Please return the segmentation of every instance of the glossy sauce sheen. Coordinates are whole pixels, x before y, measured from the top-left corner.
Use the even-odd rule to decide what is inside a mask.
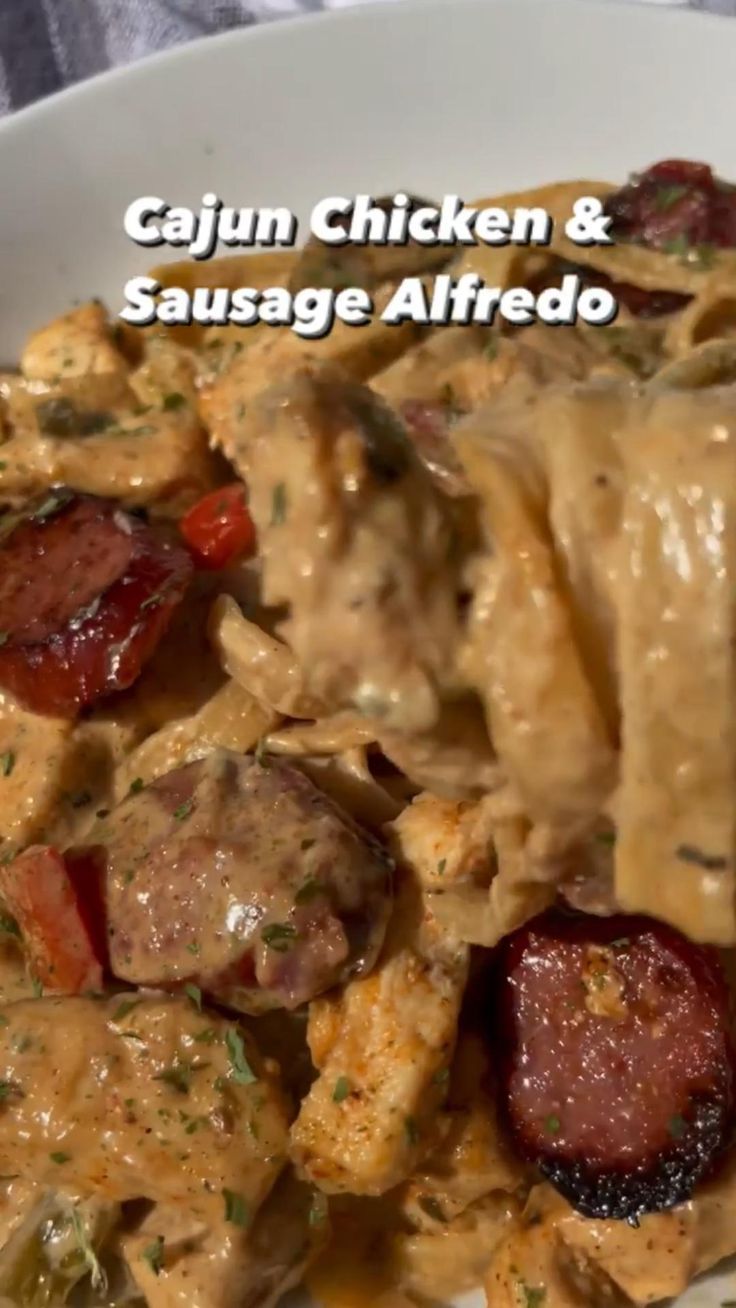
[[[624,1217],[684,1199],[725,1141],[734,1109],[733,1058],[730,1042],[728,994],[714,952],[694,945],[672,929],[640,917],[579,918],[547,914],[516,933],[501,949],[501,998],[506,1069],[504,1104],[517,1147],[546,1173],[579,1209],[592,1215]]]
[[[194,978],[209,992],[247,1012],[282,1006],[294,1007],[349,976],[369,970],[381,946],[390,904],[390,863],[380,847],[299,771],[273,759],[262,765],[254,758],[221,751],[169,773],[126,800],[89,835],[105,862],[111,967],[116,976],[140,985],[168,985]]]
[[[218,1224],[224,1216],[223,1190],[236,1191],[253,1210],[267,1194],[287,1156],[287,1114],[280,1094],[245,1032],[214,1014],[200,1012],[187,1000],[120,995],[105,1001],[80,998],[47,998],[8,1005],[3,1011],[7,1023],[0,1027],[0,1079],[6,1088],[0,1118],[0,1169],[3,1174],[22,1174],[41,1184],[90,1191],[118,1201],[144,1197],[180,1208],[207,1223]],[[237,1035],[250,1073],[239,1074],[230,1050]]]
[[[6,527],[0,546],[0,685],[13,693],[21,704],[35,712],[68,717],[107,694],[130,686],[155,648],[188,584],[193,567],[185,550],[163,543],[148,526],[109,501],[57,491]]]

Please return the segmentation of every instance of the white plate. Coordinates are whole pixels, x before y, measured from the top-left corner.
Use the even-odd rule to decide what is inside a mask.
[[[147,265],[146,254],[123,236],[122,215],[129,200],[146,192],[195,206],[208,188],[235,205],[286,204],[306,216],[313,201],[327,194],[406,187],[420,193],[474,195],[566,177],[619,177],[666,154],[708,159],[727,177],[736,178],[736,138],[733,127],[736,21],[660,9],[542,0],[490,3],[486,0],[409,2],[273,25],[199,42],[92,81],[32,108],[0,126],[0,361],[14,358],[26,332],[79,298],[98,293],[119,308],[123,281]],[[736,1276],[727,1274],[693,1287],[682,1308],[717,1308],[723,1299],[736,1297]]]

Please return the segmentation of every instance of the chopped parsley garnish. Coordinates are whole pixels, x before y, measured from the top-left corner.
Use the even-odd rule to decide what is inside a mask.
[[[665,186],[660,186],[656,192],[655,203],[658,210],[665,211],[669,209],[687,194],[687,187],[680,184]]]
[[[215,1028],[209,1027],[204,1029],[194,1036],[193,1039],[196,1043],[210,1045],[214,1043],[217,1037],[217,1033]]]
[[[22,1091],[17,1083],[7,1080],[0,1080],[0,1101],[4,1101],[12,1096],[24,1097]]]
[[[269,923],[261,930],[261,938],[268,947],[280,952],[287,952],[298,935],[295,925],[289,923]]]
[[[308,878],[299,888],[295,894],[294,901],[296,905],[301,905],[309,902],[318,896],[326,893],[326,889],[324,885],[315,878]]]
[[[197,941],[193,941],[186,945],[186,950],[191,954],[196,956],[200,954],[201,947]]]
[[[225,1041],[228,1050],[232,1071],[232,1078],[237,1084],[248,1085],[255,1083],[258,1079],[247,1059],[243,1038],[235,1028],[231,1027],[227,1030]]]
[[[225,1221],[240,1227],[245,1227],[248,1223],[248,1206],[242,1195],[225,1188],[222,1192],[225,1205]]]
[[[185,406],[187,402],[185,396],[179,392],[171,392],[164,397],[163,404],[164,411],[175,411]]]
[[[10,776],[14,768],[16,760],[16,755],[14,751],[8,750],[0,755],[0,772],[4,778]]]
[[[32,992],[35,998],[40,998],[43,996],[44,990],[43,984],[37,976],[33,975],[30,979]]]
[[[129,794],[138,794],[144,787],[144,780],[140,777],[136,777],[131,782],[129,788]]]
[[[272,525],[282,525],[286,519],[287,513],[287,496],[286,487],[284,482],[278,482],[274,489],[272,496],[271,517],[270,521]]]
[[[616,836],[615,832],[609,831],[603,831],[596,833],[595,839],[601,844],[607,846],[613,846],[616,841]]]
[[[61,1151],[49,1153],[49,1156],[52,1162],[58,1165],[62,1165],[71,1160],[71,1155]]]
[[[71,1222],[75,1238],[84,1263],[90,1275],[92,1287],[105,1295],[107,1290],[107,1279],[87,1235],[82,1218],[76,1206],[71,1211]]]
[[[685,1135],[688,1125],[686,1120],[680,1115],[675,1115],[670,1120],[668,1126],[669,1134],[675,1139],[680,1139]]]
[[[73,490],[52,490],[33,512],[30,517],[36,522],[43,522],[61,509],[73,499]]]
[[[438,875],[442,876],[446,870],[447,862],[446,857],[439,860],[437,867],[437,871]]]
[[[681,844],[676,849],[675,856],[681,861],[695,865],[710,871],[722,871],[728,867],[728,858],[715,854],[708,854],[697,846],[686,844]]]
[[[185,1095],[189,1093],[193,1069],[192,1065],[182,1061],[177,1061],[160,1073],[152,1078],[156,1081],[163,1082],[179,1093]]]
[[[553,1113],[545,1117],[544,1126],[546,1132],[553,1135],[558,1134],[561,1128],[561,1123],[559,1117]]]
[[[333,1090],[332,1098],[335,1103],[340,1104],[348,1097],[351,1091],[351,1084],[345,1075],[338,1077]]]
[[[540,1286],[536,1287],[530,1286],[522,1281],[518,1283],[522,1297],[523,1308],[541,1308],[546,1298],[546,1288]]]
[[[316,1191],[313,1194],[308,1216],[309,1225],[313,1227],[323,1225],[329,1215],[328,1202],[325,1195],[320,1192]]]
[[[21,939],[21,932],[17,921],[10,915],[0,911],[0,933]]]
[[[405,1118],[404,1126],[406,1138],[409,1145],[413,1146],[417,1144],[419,1139],[419,1130],[415,1120],[412,1116]]]
[[[679,233],[677,236],[662,246],[663,252],[672,255],[678,256],[682,259],[688,255],[691,247],[689,241],[684,233]]]
[[[443,1067],[436,1072],[432,1078],[433,1084],[440,1086],[445,1086],[448,1084],[450,1076],[450,1071],[449,1067]]]
[[[194,984],[189,983],[183,988],[186,994],[198,1012],[202,1013],[202,992],[200,988]]]
[[[164,1238],[159,1236],[143,1250],[140,1257],[147,1263],[154,1275],[159,1276],[163,1268],[164,1260]]]
[[[190,815],[194,807],[194,802],[191,798],[178,806],[173,812],[173,816],[176,820],[181,821]]]
[[[79,410],[68,397],[60,396],[43,400],[36,405],[36,417],[40,430],[45,434],[57,437],[80,437],[98,434],[106,430],[114,421],[109,413]]]

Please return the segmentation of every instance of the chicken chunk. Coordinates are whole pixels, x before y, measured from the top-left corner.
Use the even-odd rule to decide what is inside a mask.
[[[238,430],[232,457],[250,486],[250,508],[258,529],[265,604],[290,606],[281,631],[307,678],[307,688],[332,709],[353,708],[390,726],[412,732],[429,729],[437,719],[441,687],[454,682],[453,657],[459,619],[459,545],[447,507],[415,455],[401,423],[370,391],[334,373],[302,371],[249,406]]]
[[[128,363],[116,346],[107,313],[99,301],[94,300],[83,304],[47,324],[29,337],[22,353],[20,363],[22,373],[30,381],[52,383],[62,377],[71,378],[94,374],[111,374],[124,375],[128,370]]]
[[[328,1237],[329,1227],[326,1205],[320,1195],[315,1204],[314,1191],[288,1173],[277,1184],[253,1223],[249,1211],[231,1207],[229,1220],[212,1229],[173,1240],[156,1232],[170,1232],[170,1213],[157,1207],[147,1218],[142,1229],[124,1238],[124,1253],[134,1279],[150,1308],[276,1308],[287,1291],[296,1286]],[[160,1258],[151,1260],[151,1248],[160,1248]]]
[[[444,800],[423,791],[390,826],[398,857],[411,866],[425,890],[438,891],[463,883],[488,885],[495,869],[493,833],[497,820],[497,806],[494,801],[480,800],[476,802]]]
[[[310,1016],[310,1047],[320,1074],[303,1102],[292,1132],[292,1156],[302,1174],[327,1192],[345,1191],[363,1195],[380,1195],[406,1178],[427,1148],[429,1126],[444,1095],[456,1034],[458,1014],[467,976],[469,950],[440,927],[426,908],[415,880],[405,875],[381,958],[372,975],[350,983],[339,996],[313,1003]]]
[[[94,324],[62,322],[60,337],[55,324],[41,333],[23,361],[25,374],[0,379],[0,393],[4,414],[0,495],[17,501],[59,483],[79,491],[118,498],[131,505],[155,505],[174,515],[213,484],[213,460],[196,410],[191,365],[173,343],[152,340],[142,364],[135,371],[109,341],[109,329],[101,307],[90,306]]]
[[[40,999],[7,1005],[0,1033],[0,1082],[4,1089],[0,1119],[0,1171],[28,1176],[42,1185],[67,1188],[119,1201],[143,1197],[178,1208],[207,1224],[222,1220],[228,1190],[255,1212],[271,1188],[285,1159],[287,1119],[279,1088],[243,1029],[186,1001],[134,995],[104,1001],[87,998]]]

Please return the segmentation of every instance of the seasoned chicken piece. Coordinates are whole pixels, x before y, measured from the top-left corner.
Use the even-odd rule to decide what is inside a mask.
[[[440,927],[426,908],[415,880],[408,874],[403,878],[382,956],[371,976],[349,983],[340,995],[313,1003],[310,1015],[310,1045],[319,1076],[304,1101],[292,1131],[292,1156],[302,1174],[329,1193],[344,1191],[362,1195],[380,1195],[405,1179],[427,1148],[428,1130],[444,1094],[456,1033],[458,1015],[467,975],[469,950]]]
[[[668,1211],[643,1215],[636,1228],[622,1221],[593,1220],[580,1215],[546,1183],[533,1188],[508,1250],[499,1250],[487,1283],[489,1305],[516,1305],[516,1299],[499,1297],[500,1286],[506,1289],[514,1277],[529,1287],[545,1290],[547,1297],[538,1301],[560,1308],[586,1308],[590,1305],[648,1305],[683,1294],[695,1276],[736,1252],[733,1215],[736,1192],[736,1165],[732,1156],[713,1179],[698,1187],[692,1199]],[[554,1298],[561,1287],[582,1297]]]
[[[463,883],[488,885],[495,870],[493,832],[497,819],[497,805],[492,798],[475,802],[443,800],[423,791],[390,826],[390,835],[398,859],[411,866],[423,888],[430,891],[437,891]]]
[[[400,1211],[417,1230],[432,1234],[438,1234],[437,1223],[445,1224],[452,1221],[477,1201],[495,1192],[514,1193],[523,1185],[526,1172],[508,1144],[499,1124],[487,1044],[478,1037],[466,1034],[461,1036],[453,1063],[447,1102],[435,1121],[433,1132],[435,1143],[401,1194]]]
[[[694,1203],[690,1202],[670,1211],[644,1215],[636,1229],[623,1221],[595,1221],[584,1218],[572,1210],[560,1217],[557,1228],[565,1249],[573,1256],[575,1264],[593,1278],[600,1273],[614,1284],[626,1298],[625,1302],[645,1306],[683,1293],[697,1271],[695,1259],[695,1234],[698,1224]],[[736,1247],[736,1240],[732,1239],[730,1248]]]
[[[446,1220],[437,1213],[431,1229],[422,1229],[408,1233],[400,1231],[389,1240],[387,1255],[393,1280],[413,1295],[421,1296],[422,1301],[449,1303],[456,1294],[475,1289],[481,1282],[495,1251],[509,1235],[518,1212],[518,1203],[510,1195],[494,1194],[479,1200],[454,1219]]]
[[[527,1208],[522,1216],[516,1219],[496,1248],[486,1275],[485,1284],[488,1308],[593,1308],[624,1308],[629,1302],[606,1277],[587,1275],[587,1269],[578,1268],[571,1258],[566,1258],[553,1214],[543,1217]]]
[[[370,324],[358,329],[337,320],[329,334],[318,340],[302,337],[287,328],[268,328],[245,349],[231,350],[220,373],[203,385],[200,394],[200,411],[214,443],[237,465],[241,426],[246,409],[263,389],[282,382],[284,377],[305,368],[336,364],[349,376],[358,381],[365,381],[400,354],[417,338],[419,330],[414,324],[388,325],[381,320],[381,315],[396,289],[395,284],[378,288],[373,297],[375,310]]]
[[[454,650],[459,620],[460,550],[446,506],[417,459],[400,422],[367,389],[326,370],[319,372],[302,371],[249,406],[238,431],[233,456],[250,489],[250,508],[258,529],[265,604],[290,606],[281,630],[307,680],[307,689],[333,709],[352,707],[390,727],[416,732],[431,728],[438,716],[440,689],[454,682]]]
[[[128,372],[128,363],[115,345],[108,315],[99,301],[93,300],[76,308],[47,324],[29,337],[22,353],[20,363],[22,374],[30,381],[53,384],[63,378],[72,378],[101,373],[124,375]]]
[[[43,717],[21,708],[7,695],[0,693],[0,856],[29,843],[45,840],[65,844],[92,818],[95,807],[108,801],[114,766],[139,737],[139,730],[134,721],[125,722],[109,711],[74,723],[67,719]]]
[[[171,1215],[165,1208],[155,1208],[139,1230],[123,1239],[124,1254],[132,1275],[149,1308],[276,1308],[285,1293],[302,1281],[305,1272],[329,1236],[329,1223],[325,1199],[290,1174],[282,1176],[252,1224],[250,1210],[231,1201],[228,1218],[211,1229],[170,1239]]]
[[[75,356],[70,356],[71,367],[39,380],[5,376],[0,382],[0,396],[3,400],[5,435],[0,472],[0,493],[5,498],[21,499],[58,482],[76,490],[118,498],[131,505],[156,505],[174,515],[213,484],[214,462],[195,408],[191,363],[172,343],[154,340],[140,368],[133,372],[120,354],[117,368],[94,369],[88,356],[89,370],[77,369]]]
[[[0,1117],[0,1172],[25,1175],[42,1185],[77,1190],[120,1202],[143,1197],[181,1209],[207,1224],[222,1220],[229,1191],[254,1212],[270,1189],[286,1156],[287,1111],[272,1075],[243,1029],[184,1000],[118,996],[107,1001],[82,998],[40,999],[7,1005],[0,1033],[0,1079],[5,1089]]]

